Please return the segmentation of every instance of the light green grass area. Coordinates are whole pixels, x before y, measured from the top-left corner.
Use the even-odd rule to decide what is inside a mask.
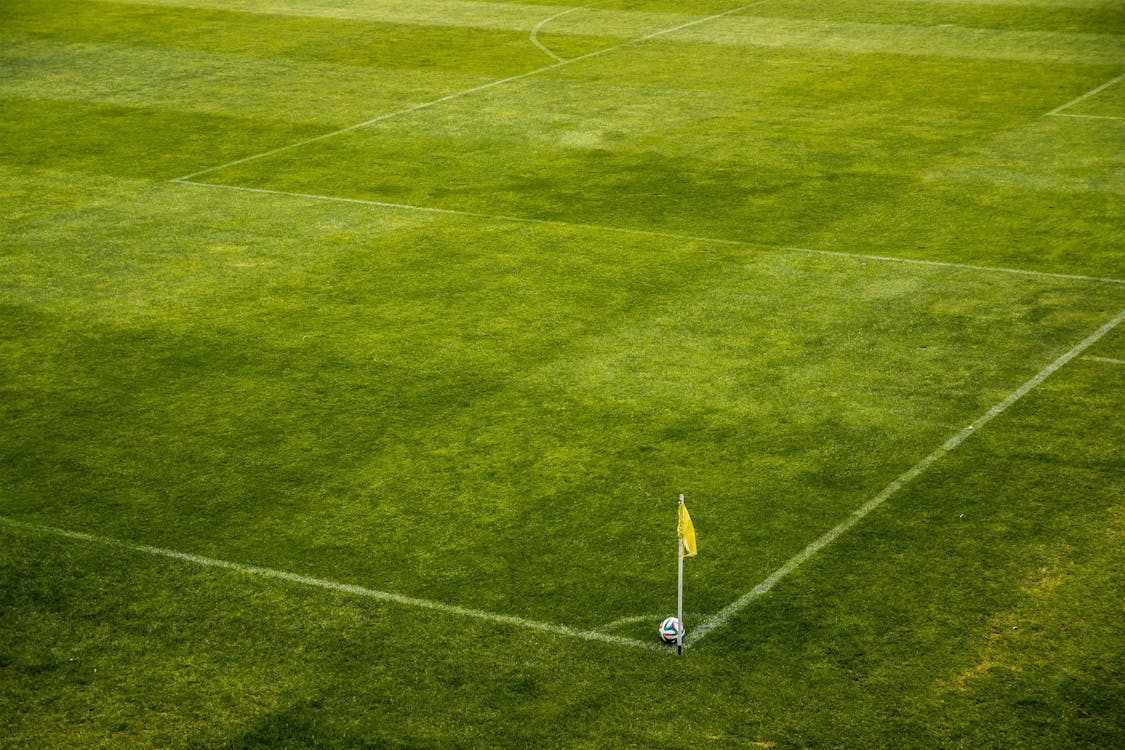
[[[1122,251],[1125,5],[1115,0],[804,2],[574,2],[286,0],[0,1],[0,731],[7,748],[856,747],[1108,747],[1125,742],[1123,380],[1125,268]],[[714,625],[679,658],[656,647],[656,624],[675,607],[675,497],[687,494],[701,549],[687,566],[687,628]],[[787,571],[765,595],[719,615],[781,568]],[[844,523],[847,529],[807,559],[794,556]],[[883,495],[887,501],[850,526],[852,513]]]

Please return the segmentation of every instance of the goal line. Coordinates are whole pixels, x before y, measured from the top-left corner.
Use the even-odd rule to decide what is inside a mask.
[[[186,562],[205,567],[231,570],[248,575],[284,581],[417,608],[421,608],[501,624],[616,645],[662,650],[658,644],[596,631],[577,628],[414,597],[299,574],[271,568],[240,563],[153,546],[130,542],[108,537],[22,521],[6,516],[0,516],[0,525],[33,533],[49,535]]]
[[[809,544],[756,586],[693,629],[685,638],[685,646],[697,643],[713,631],[724,626],[751,603],[768,592],[778,583],[819,551],[830,544],[845,533],[982,427],[1005,411],[1069,362],[1083,353],[1116,327],[1125,317],[1124,309],[1095,332],[1053,361],[1022,385],[889,484],[878,494],[854,511],[844,520]]]
[[[583,629],[378,590],[270,568],[229,561],[77,531],[23,521],[0,514],[0,525],[32,533],[49,535],[186,562],[205,567],[232,570],[246,575],[273,579],[418,608],[579,639],[667,653],[660,644],[610,634],[605,631],[618,624],[630,622],[638,618],[627,618],[596,630]],[[684,646],[695,645],[713,632],[729,624],[730,620],[822,549],[840,537],[982,427],[1005,411],[1069,362],[1082,354],[1125,320],[1125,309],[1092,334],[1053,361],[1022,385],[899,477],[841,522],[809,544],[751,590],[742,595],[718,612],[707,617],[685,637]]]

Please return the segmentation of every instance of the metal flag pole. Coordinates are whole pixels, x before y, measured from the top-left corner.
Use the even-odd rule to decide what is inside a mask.
[[[677,654],[682,656],[684,627],[683,622],[683,578],[684,556],[684,541],[682,536],[678,531],[677,535],[678,539],[678,573],[677,596],[677,618],[680,624],[680,631],[677,636]],[[684,494],[679,494],[679,504],[684,505]]]

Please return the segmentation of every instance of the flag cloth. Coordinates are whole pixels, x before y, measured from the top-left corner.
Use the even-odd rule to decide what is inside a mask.
[[[679,539],[683,541],[683,556],[695,556],[697,552],[695,532],[690,516],[685,506],[682,502],[679,504],[678,519],[678,533]]]

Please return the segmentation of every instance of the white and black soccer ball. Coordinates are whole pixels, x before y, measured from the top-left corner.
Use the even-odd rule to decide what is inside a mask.
[[[666,643],[676,643],[679,637],[683,635],[685,631],[683,624],[677,617],[667,617],[660,625],[659,632],[661,640]]]

